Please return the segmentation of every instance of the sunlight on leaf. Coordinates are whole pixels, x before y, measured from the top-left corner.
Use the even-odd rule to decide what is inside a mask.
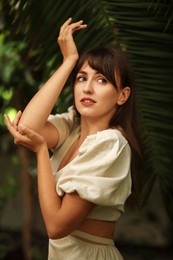
[[[0,94],[4,100],[8,101],[12,98],[13,94],[13,90],[11,89],[6,89],[8,90],[4,90],[3,89],[2,94],[0,90]]]

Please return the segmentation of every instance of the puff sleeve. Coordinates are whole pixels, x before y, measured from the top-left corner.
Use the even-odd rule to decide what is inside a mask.
[[[59,139],[58,146],[56,148],[60,146],[69,135],[72,130],[74,126],[76,117],[75,116],[75,112],[72,106],[68,110],[68,112],[60,114],[53,115],[49,115],[48,120],[51,123],[57,128],[59,135]]]
[[[96,135],[88,136],[82,145],[79,150],[79,155],[67,165],[57,173],[56,180],[57,181],[56,188],[58,195],[62,197],[64,193],[71,193],[75,191],[79,194],[80,197],[96,204],[97,205],[114,206],[123,204],[131,192],[131,180],[130,171],[131,153],[130,148],[126,140],[119,131],[111,129],[112,130],[105,130],[97,133]]]

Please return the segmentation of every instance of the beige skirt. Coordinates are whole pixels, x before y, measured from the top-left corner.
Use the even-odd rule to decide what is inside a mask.
[[[72,234],[67,236],[67,237],[60,239],[54,239],[56,240],[49,239],[49,247],[48,260],[86,260],[90,259],[95,260],[123,260],[122,256],[121,255],[115,246],[113,240],[96,236],[91,235],[87,233],[79,231],[80,230],[76,230],[72,232]]]

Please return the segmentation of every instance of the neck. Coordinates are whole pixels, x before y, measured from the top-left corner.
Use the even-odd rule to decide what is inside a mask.
[[[109,128],[109,127],[108,123],[103,122],[102,120],[88,119],[81,117],[81,136],[85,137],[89,135],[95,134],[99,131],[105,130]]]

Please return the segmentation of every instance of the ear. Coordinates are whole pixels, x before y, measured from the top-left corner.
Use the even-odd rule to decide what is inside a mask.
[[[126,102],[130,95],[131,91],[130,87],[127,86],[121,90],[120,91],[119,97],[117,103],[118,105],[122,105]]]

